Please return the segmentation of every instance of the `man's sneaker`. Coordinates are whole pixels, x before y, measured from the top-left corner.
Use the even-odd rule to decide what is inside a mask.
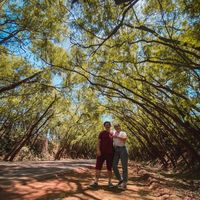
[[[96,182],[94,182],[88,186],[92,187],[90,188],[97,188],[98,187],[98,183]]]
[[[122,184],[117,187],[119,188],[117,189],[126,190],[127,186],[126,183],[122,183]]]
[[[110,182],[109,181],[108,186],[109,188],[113,188],[115,186]]]

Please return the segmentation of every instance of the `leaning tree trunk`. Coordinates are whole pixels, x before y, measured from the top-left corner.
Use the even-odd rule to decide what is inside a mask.
[[[17,155],[21,149],[29,140],[33,135],[34,134],[38,132],[41,127],[45,124],[52,115],[52,114],[48,117],[42,125],[35,131],[34,131],[35,129],[43,118],[45,117],[51,107],[52,107],[56,100],[56,97],[50,104],[45,111],[39,118],[40,119],[37,119],[35,123],[30,126],[26,133],[19,142],[19,143],[15,145],[13,149],[4,157],[4,161],[13,161],[13,160]]]

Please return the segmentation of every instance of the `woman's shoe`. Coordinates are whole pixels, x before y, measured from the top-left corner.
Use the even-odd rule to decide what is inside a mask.
[[[127,186],[126,183],[122,183],[122,184],[117,187],[119,188],[117,189],[126,190]]]

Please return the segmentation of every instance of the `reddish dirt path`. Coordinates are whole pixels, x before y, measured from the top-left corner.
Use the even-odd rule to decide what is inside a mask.
[[[176,180],[160,174],[154,169],[139,166],[133,163],[129,164],[129,183],[126,191],[122,191],[116,188],[112,189],[108,189],[105,169],[103,170],[99,188],[94,190],[87,187],[93,179],[94,171],[94,160],[66,160],[68,161],[46,162],[43,161],[39,162],[18,162],[10,163],[0,162],[0,200],[58,200],[86,200],[90,199],[99,200],[115,200],[119,199],[149,200],[200,200],[200,190],[196,187],[192,187],[186,182],[180,180]],[[115,179],[112,183],[116,183]]]

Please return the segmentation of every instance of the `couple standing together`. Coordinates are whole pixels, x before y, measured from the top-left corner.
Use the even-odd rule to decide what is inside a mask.
[[[115,175],[118,180],[119,181],[117,185],[119,189],[125,190],[126,188],[128,177],[128,155],[127,150],[125,144],[127,138],[127,134],[125,132],[121,131],[121,128],[119,124],[115,124],[114,127],[115,131],[111,132],[111,124],[109,121],[105,121],[107,122],[104,122],[104,130],[99,134],[97,146],[97,154],[96,165],[95,170],[96,168],[95,180],[90,186],[94,188],[98,186],[98,182],[100,175],[100,174],[104,161],[106,161],[106,165],[108,174],[108,187],[110,188],[114,187],[111,181],[112,175],[112,168],[113,170]],[[118,167],[119,160],[121,160],[122,168],[122,176],[120,175]]]

